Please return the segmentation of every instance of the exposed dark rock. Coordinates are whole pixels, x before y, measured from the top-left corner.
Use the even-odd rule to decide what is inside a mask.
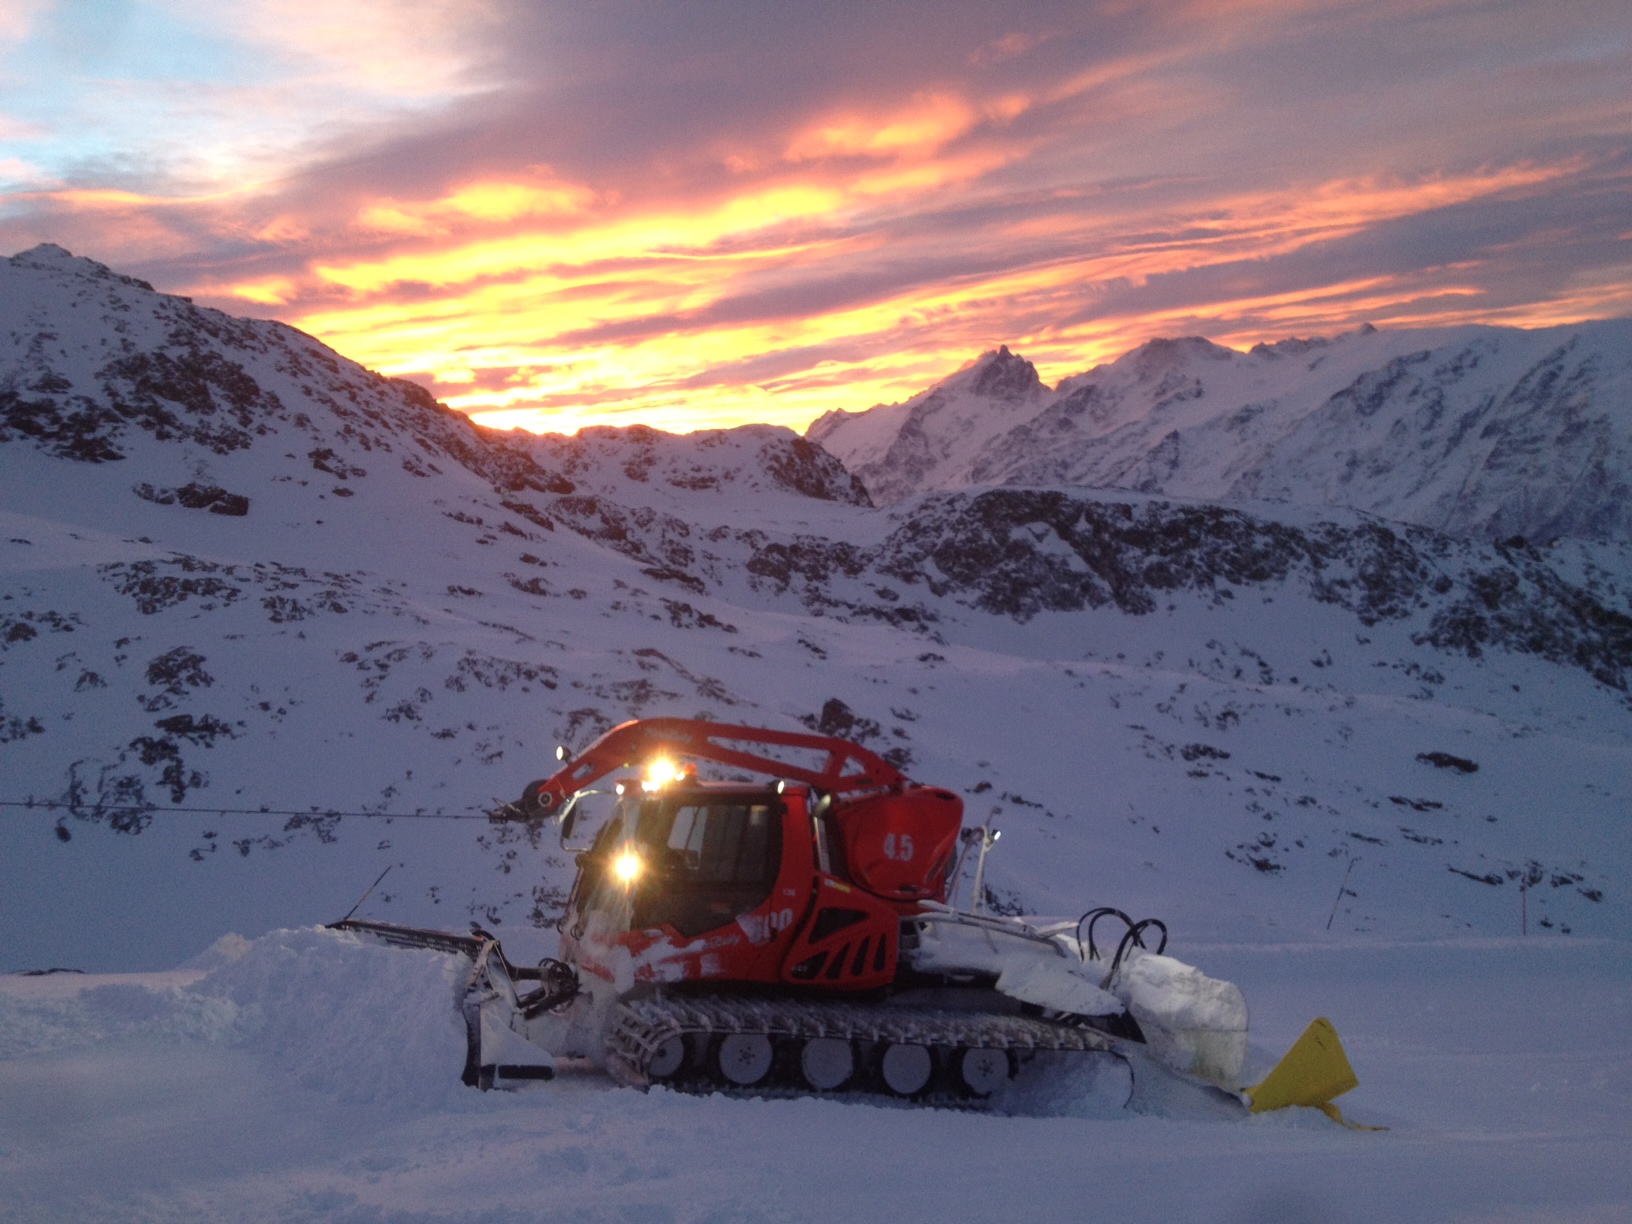
[[[783,448],[765,448],[766,471],[780,486],[811,498],[869,507],[873,504],[862,482],[848,471],[839,461],[816,444],[800,437],[789,438]]]
[[[64,615],[53,610],[38,611],[27,610],[20,613],[0,616],[0,654],[11,647],[36,639],[42,631],[53,633],[73,633],[82,623],[77,612]]]
[[[177,488],[157,488],[145,482],[132,487],[138,497],[163,505],[177,504],[190,509],[206,509],[215,514],[241,517],[247,515],[250,502],[247,496],[231,493],[218,486],[209,486],[193,483]]]
[[[230,739],[238,737],[232,725],[211,715],[179,714],[156,720],[156,726],[169,736],[175,736],[206,747],[212,746],[216,738],[223,737]]]
[[[12,742],[44,733],[45,728],[38,717],[31,716],[27,718],[12,716],[0,720],[0,744]]]
[[[1223,601],[1239,591],[1296,582],[1319,601],[1344,608],[1366,627],[1387,621],[1425,621],[1414,641],[1475,657],[1488,647],[1526,653],[1586,671],[1605,685],[1624,690],[1632,663],[1632,619],[1588,589],[1565,582],[1544,560],[1449,538],[1430,530],[1370,520],[1289,525],[1218,505],[1120,501],[1059,490],[998,489],[927,497],[900,514],[898,527],[875,549],[813,537],[773,540],[749,531],[739,538],[753,550],[744,567],[757,581],[839,615],[928,625],[935,616],[887,601],[858,605],[831,593],[837,579],[875,576],[992,614],[1028,621],[1041,613],[1109,607],[1134,615],[1151,614],[1178,593]]]
[[[103,565],[97,570],[121,594],[131,597],[141,612],[150,615],[194,598],[231,603],[243,595],[244,589],[220,574],[231,574],[231,569],[191,557],[181,557],[166,561],[143,561]]]
[[[1415,759],[1442,769],[1453,769],[1461,773],[1470,774],[1478,771],[1478,764],[1470,760],[1440,751],[1418,753]]]
[[[205,657],[186,646],[179,646],[151,660],[146,669],[147,683],[156,687],[156,691],[142,698],[143,707],[151,712],[172,706],[192,688],[208,687],[214,684],[214,678],[204,669]]]
[[[818,715],[801,716],[801,721],[814,732],[860,743],[876,738],[881,734],[880,724],[874,720],[859,716],[845,703],[837,698],[829,698]]]

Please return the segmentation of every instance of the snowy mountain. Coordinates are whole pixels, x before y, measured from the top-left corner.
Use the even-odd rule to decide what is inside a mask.
[[[571,438],[494,434],[280,324],[229,319],[45,246],[0,264],[0,537],[0,801],[64,806],[2,809],[6,966],[166,967],[232,930],[246,935],[338,917],[388,865],[365,914],[457,928],[474,918],[546,950],[572,867],[546,836],[488,823],[483,812],[550,769],[551,752],[636,715],[675,714],[842,733],[886,751],[919,779],[958,788],[1009,832],[987,875],[999,902],[1057,913],[1104,902],[1165,916],[1181,938],[1255,940],[1322,933],[1345,869],[1352,874],[1334,931],[1457,932],[1512,929],[1526,880],[1531,926],[1607,935],[1632,930],[1620,821],[1629,797],[1628,688],[1632,638],[1624,553],[1606,545],[1489,544],[1349,512],[1054,487],[939,493],[878,509],[825,448],[770,426],[686,435],[601,428]],[[961,385],[1027,412],[1048,398],[1023,361],[998,354]]]
[[[1385,331],[1367,327],[1334,339],[1288,340],[1239,353],[1198,338],[1151,341],[1114,362],[1065,379],[1050,393],[1029,363],[1003,347],[907,402],[858,413],[831,412],[813,424],[807,435],[844,461],[882,504],[923,492],[983,485],[1078,485],[1209,499],[1269,499],[1316,507],[1341,506],[1480,539],[1632,539],[1632,319],[1526,331],[1494,327]]]
[[[1087,1204],[1126,1220],[1357,1220],[1353,1186],[1377,1219],[1620,1219],[1632,1197],[1626,1155],[1632,778],[1632,550],[1623,544],[1446,532],[1350,509],[1074,486],[938,488],[1075,393],[1046,391],[1021,359],[998,353],[952,381],[943,399],[843,420],[822,445],[764,425],[676,437],[638,428],[541,437],[484,432],[413,386],[370,373],[292,329],[203,310],[50,246],[0,262],[0,880],[0,970],[89,969],[0,976],[0,1220],[410,1220],[1078,1220]],[[480,920],[519,963],[548,951],[572,865],[549,832],[489,823],[484,812],[616,721],[660,713],[820,730],[868,742],[921,780],[953,787],[1006,834],[985,869],[993,905],[1075,915],[1098,903],[1167,920],[1176,953],[1242,986],[1251,1006],[1254,1066],[1267,1067],[1317,1013],[1339,1025],[1363,1083],[1343,1108],[1389,1134],[1351,1134],[1308,1109],[1227,1122],[1169,1111],[1105,1115],[1065,1072],[981,1114],[616,1090],[584,1066],[511,1095],[460,1087],[462,961],[312,929],[346,912],[452,929]],[[838,459],[861,432],[890,454],[916,412],[919,496],[863,487]],[[1263,477],[1319,485],[1314,415],[1264,439]],[[1474,499],[1491,506],[1533,481],[1536,506],[1592,518],[1585,500],[1515,460]],[[1395,446],[1390,490],[1439,488],[1436,463]],[[1173,368],[1257,369],[1306,359],[1188,353]],[[983,404],[1009,415],[966,454],[935,447],[988,421]],[[1378,393],[1382,421],[1427,360]],[[1125,425],[1145,420],[1130,366]]]

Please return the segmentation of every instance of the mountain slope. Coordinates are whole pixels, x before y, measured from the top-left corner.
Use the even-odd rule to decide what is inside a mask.
[[[1052,398],[1030,363],[1014,355],[1004,346],[903,404],[875,408],[864,414],[830,412],[811,425],[806,436],[838,454],[881,503],[893,502],[927,489],[950,488],[978,482],[970,474],[971,459],[985,446],[1042,411]]]
[[[971,394],[980,372],[1003,370],[1006,383],[1023,384],[1029,364],[1003,349],[904,405],[858,414],[828,414],[807,433],[854,469],[878,500],[889,503],[922,491],[992,484],[1076,484],[1209,499],[1276,499],[1311,506],[1342,506],[1479,538],[1632,539],[1632,321],[1618,320],[1529,331],[1484,327],[1388,332],[1367,328],[1330,340],[1286,341],[1243,354],[1196,339],[1152,341],[1118,360],[1016,400]],[[961,418],[944,428],[924,406],[949,397],[962,404]],[[913,458],[934,453],[932,466]]]
[[[481,431],[411,386],[374,376],[291,329],[205,312],[54,249],[0,263],[0,801],[64,806],[0,809],[0,922],[5,966],[165,967],[232,929],[247,934],[338,917],[389,867],[362,912],[419,924],[500,926],[513,956],[546,951],[572,867],[547,833],[487,824],[483,811],[551,768],[551,750],[638,715],[682,715],[846,734],[889,754],[916,778],[957,788],[1008,832],[986,875],[996,903],[1074,914],[1098,902],[1167,917],[1178,940],[1320,938],[1346,873],[1334,934],[1508,932],[1522,907],[1543,931],[1622,935],[1632,930],[1622,818],[1632,794],[1628,592],[1613,548],[1480,543],[1347,512],[1064,488],[942,493],[876,509],[825,449],[766,426],[676,438],[641,429],[536,438]],[[1029,409],[1038,392],[1012,359],[984,391]]]

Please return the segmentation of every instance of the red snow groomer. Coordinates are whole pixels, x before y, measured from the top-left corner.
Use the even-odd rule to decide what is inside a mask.
[[[548,1078],[556,1056],[588,1057],[627,1085],[665,1084],[682,1090],[872,1094],[967,1105],[989,1100],[1045,1051],[1091,1061],[1094,1091],[1127,1102],[1135,1088],[1135,1067],[1149,1066],[1233,1093],[1242,1091],[1248,1016],[1240,991],[1165,955],[1166,927],[1105,906],[1059,923],[984,913],[981,874],[995,831],[962,828],[963,802],[950,790],[914,783],[877,753],[835,737],[660,717],[624,723],[575,756],[558,749],[562,768],[492,815],[496,821],[558,822],[563,848],[577,852],[578,872],[561,924],[560,956],[531,969],[512,965],[488,934],[453,935],[353,920],[335,925],[400,943],[464,952],[475,961],[464,1005],[470,1042],[466,1081],[488,1087],[507,1079]],[[1249,1100],[1256,1109],[1291,1103],[1323,1105],[1355,1082],[1329,1025],[1320,1020]],[[964,911],[950,903],[969,856],[977,858],[973,904]],[[704,781],[697,774],[701,761],[758,780]],[[1107,919],[1115,938],[1102,950],[1094,932]],[[597,803],[600,827],[586,830],[584,813]]]

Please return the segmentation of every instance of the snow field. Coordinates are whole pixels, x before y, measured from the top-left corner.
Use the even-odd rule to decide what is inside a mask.
[[[309,929],[224,948],[214,970],[105,979],[0,978],[1,1030],[11,1033],[33,1016],[33,1038],[10,1040],[0,1064],[0,1221],[155,1221],[632,1221],[700,1222],[1081,1220],[1266,1222],[1453,1221],[1613,1221],[1632,1213],[1632,1174],[1624,1157],[1632,1136],[1632,946],[1614,941],[1502,940],[1206,947],[1195,954],[1204,969],[1242,984],[1254,1014],[1253,1059],[1266,1067],[1319,1012],[1335,1020],[1362,1084],[1339,1102],[1354,1121],[1391,1127],[1384,1133],[1347,1132],[1311,1110],[1211,1120],[1190,1101],[1145,1100],[1146,1114],[1110,1112],[1061,1072],[995,1116],[814,1100],[762,1101],[626,1091],[581,1066],[517,1092],[475,1093],[456,1084],[464,1039],[453,1016],[448,957],[378,947]]]

